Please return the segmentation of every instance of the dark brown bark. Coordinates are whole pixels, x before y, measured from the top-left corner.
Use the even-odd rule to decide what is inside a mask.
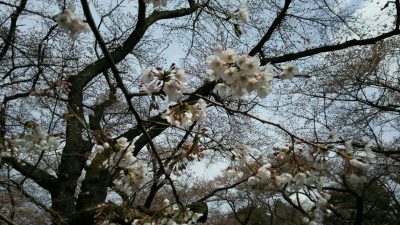
[[[52,209],[58,212],[66,218],[68,218],[75,213],[75,206],[76,200],[75,193],[78,179],[80,176],[84,167],[91,149],[92,145],[89,141],[85,141],[82,136],[84,131],[84,124],[83,107],[82,103],[83,99],[83,92],[80,78],[75,77],[70,77],[71,89],[68,96],[68,112],[66,118],[67,125],[66,126],[66,142],[61,157],[61,162],[58,168],[57,175],[57,185],[54,191],[51,192],[52,198]]]
[[[4,45],[1,50],[0,53],[0,60],[1,62],[3,58],[7,52],[9,48],[13,43],[15,38],[17,27],[17,22],[19,17],[21,13],[24,9],[26,5],[27,1],[28,0],[21,0],[20,4],[12,14],[10,17],[11,17],[11,24],[5,40]]]
[[[353,224],[354,225],[362,225],[363,217],[364,202],[361,196],[356,196],[356,211],[355,220]]]

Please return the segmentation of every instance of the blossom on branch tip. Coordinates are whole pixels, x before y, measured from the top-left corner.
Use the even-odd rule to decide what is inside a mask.
[[[302,220],[303,225],[304,224],[308,224],[310,221],[311,220],[307,217],[303,217]]]
[[[282,66],[282,72],[280,74],[280,78],[283,79],[287,79],[292,80],[294,77],[294,75],[299,73],[298,69],[295,65],[289,64]]]
[[[265,98],[272,90],[272,89],[270,85],[265,86],[265,85],[262,86],[257,89],[257,95],[261,98]]]
[[[154,75],[153,71],[149,70],[146,70],[142,72],[141,82],[145,83],[149,83],[150,82],[154,79]]]
[[[326,199],[322,197],[320,199],[319,197],[317,201],[316,202],[316,206],[317,208],[321,208],[325,206],[328,202],[327,199]]]
[[[136,158],[132,153],[133,149],[133,145],[129,143],[125,137],[120,137],[122,138],[117,139],[117,143],[120,147],[118,151],[112,154],[108,163],[110,167],[115,167],[119,168],[119,172],[117,176],[113,182],[116,188],[124,192],[128,195],[132,194],[134,189],[140,185],[144,179],[147,172],[147,164],[144,163]]]
[[[234,169],[230,168],[228,170],[227,168],[224,172],[226,177],[231,178],[236,178],[238,175],[238,171]]]
[[[234,63],[236,58],[236,54],[233,49],[227,48],[229,49],[225,49],[227,50],[221,52],[221,57],[224,62],[229,63]]]
[[[169,69],[164,70],[163,68],[159,67],[153,70],[146,70],[142,73],[142,77],[140,78],[141,84],[142,89],[150,95],[159,91],[162,89],[170,102],[177,102],[180,97],[183,96],[183,92],[186,87],[185,78],[186,80],[186,74],[184,70],[177,70],[174,63],[172,64]]]
[[[259,177],[251,176],[251,178],[250,176],[248,180],[247,180],[250,185],[258,185],[256,184],[260,183],[261,179]]]
[[[247,6],[245,4],[241,3],[239,6],[238,11],[238,16],[237,14],[238,18],[237,18],[240,22],[244,23],[247,23],[249,19],[249,15]]]
[[[176,80],[180,82],[180,83],[184,83],[187,75],[186,74],[184,70],[177,70],[175,74],[175,76]]]
[[[191,111],[188,111],[184,112],[182,116],[181,123],[184,126],[188,126],[192,124],[192,119],[193,115]]]
[[[352,145],[352,141],[350,140],[344,142],[345,150],[349,152],[353,151],[354,150]]]
[[[128,147],[129,143],[127,139],[128,138],[122,137],[116,140],[118,145],[122,148],[124,148]]]
[[[305,184],[306,182],[306,174],[304,173],[299,172],[301,173],[297,173],[293,179],[294,183],[299,186],[301,186]]]
[[[366,144],[364,148],[365,154],[364,160],[368,163],[376,163],[376,156],[374,152],[372,150],[372,145],[370,144]]]
[[[55,136],[49,134],[45,132],[41,129],[39,125],[32,121],[25,123],[25,129],[23,133],[18,136],[13,137],[9,139],[8,138],[4,140],[5,144],[5,150],[1,149],[0,154],[0,162],[2,157],[14,157],[18,158],[25,154],[29,153],[33,153],[38,150],[45,151],[52,151],[56,150],[60,147],[61,143],[61,139],[59,135]]]
[[[80,33],[84,32],[88,32],[90,29],[87,23],[83,22],[83,20],[81,17],[77,17],[74,13],[73,9],[65,9],[63,12],[55,16],[55,19],[60,28],[65,31],[69,33],[72,38],[76,38]]]
[[[218,93],[220,95],[224,97],[230,92],[230,87],[227,85],[223,83],[218,83],[215,88],[215,89]]]
[[[309,222],[308,225],[318,225],[318,223],[314,220],[313,220]]]
[[[163,89],[167,96],[169,101],[175,102],[183,95],[182,91],[183,87],[182,86],[179,82],[171,80],[169,81],[164,83],[164,87]]]
[[[101,145],[96,145],[96,152],[98,153],[102,153],[104,151],[104,147]]]
[[[231,49],[226,50],[219,50],[215,52],[215,54],[207,57],[208,68],[207,73],[211,80],[217,81],[216,89],[221,96],[226,96],[230,95],[235,98],[242,98],[252,93],[257,93],[257,97],[264,98],[272,91],[270,82],[273,77],[273,69],[270,64],[266,65],[262,70],[259,58],[255,57],[251,57],[246,54],[238,55]]]
[[[362,169],[367,167],[367,164],[360,161],[356,159],[351,159],[350,161],[349,159],[349,164],[353,167],[355,168]]]
[[[194,105],[192,109],[193,119],[193,121],[200,121],[204,119],[207,115],[207,111],[206,109],[207,105],[205,101],[203,99],[199,99],[197,103],[197,104]]]
[[[353,173],[349,176],[349,177],[348,181],[352,184],[354,185],[363,184],[361,183],[366,183],[367,181],[366,177],[364,176],[359,176]]]
[[[285,184],[290,184],[291,180],[292,182],[293,176],[291,174],[287,173],[284,173],[280,175],[275,177],[275,181],[276,185]]]
[[[207,113],[206,109],[207,105],[205,101],[203,99],[199,99],[197,103],[193,105],[190,105],[186,103],[181,103],[174,107],[168,108],[165,113],[164,112],[161,116],[162,118],[167,120],[167,122],[171,124],[179,127],[180,126],[186,126],[190,125],[194,122],[197,122],[202,120],[206,117]]]
[[[241,68],[245,74],[253,74],[259,72],[260,61],[259,58],[253,57],[249,57],[243,64]]]

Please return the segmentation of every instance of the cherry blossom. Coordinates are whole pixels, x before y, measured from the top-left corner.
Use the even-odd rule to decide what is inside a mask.
[[[8,146],[5,151],[1,151],[0,158],[2,156],[11,157],[11,156],[19,158],[22,154],[31,153],[35,154],[38,149],[45,151],[53,151],[58,149],[61,143],[61,138],[56,135],[51,135],[47,133],[42,131],[38,123],[32,122],[27,122],[25,126],[26,126],[26,130],[21,135],[13,137],[7,140]]]
[[[207,73],[211,80],[216,80],[218,83],[215,88],[221,96],[226,96],[230,95],[236,98],[243,98],[252,93],[256,93],[258,97],[265,98],[272,90],[270,82],[273,77],[273,67],[269,64],[261,68],[260,61],[258,57],[251,57],[245,54],[237,55],[233,49],[222,50],[217,48],[214,55],[208,56],[206,60],[208,67]]]
[[[185,82],[186,76],[184,70],[177,70],[174,63],[172,64],[169,69],[164,70],[162,67],[158,67],[154,70],[145,70],[142,74],[142,76],[140,80],[142,89],[150,95],[161,90],[162,89],[170,102],[177,102],[179,98],[183,96],[183,92],[187,86]]]
[[[238,9],[238,14],[237,16],[239,21],[243,23],[247,23],[249,19],[249,14],[247,6],[245,4],[241,3]]]
[[[288,184],[292,181],[293,177],[291,174],[287,173],[284,173],[280,175],[275,177],[275,181],[277,185],[284,184]]]
[[[190,125],[194,122],[203,120],[206,117],[207,113],[206,109],[207,105],[203,99],[200,99],[196,104],[192,105],[190,105],[186,103],[179,103],[178,105],[168,108],[165,113],[162,114],[162,118],[167,120],[167,122],[176,126],[186,126]]]
[[[144,179],[147,172],[147,165],[136,158],[132,155],[133,145],[124,137],[120,137],[122,138],[117,139],[118,148],[118,152],[113,152],[108,163],[109,168],[112,168],[116,166],[120,169],[117,177],[113,182],[116,188],[124,192],[129,195],[133,193],[134,189],[138,187]]]
[[[348,161],[350,162],[349,163],[352,167],[361,169],[366,168],[367,164],[364,163],[356,159],[352,159]]]
[[[55,16],[55,19],[61,29],[69,33],[72,38],[76,38],[80,33],[84,32],[88,32],[90,29],[87,23],[83,22],[82,18],[75,15],[73,9],[65,9],[63,12]]]
[[[282,72],[280,74],[280,78],[283,79],[287,79],[292,80],[294,77],[294,75],[299,73],[299,72],[296,66],[291,64],[287,64],[287,65],[282,66]]]

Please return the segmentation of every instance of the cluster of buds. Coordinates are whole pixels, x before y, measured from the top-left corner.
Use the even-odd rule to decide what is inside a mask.
[[[224,50],[218,47],[215,54],[207,57],[208,68],[207,72],[211,79],[218,81],[216,89],[222,97],[223,96],[231,95],[236,98],[241,98],[252,92],[256,92],[258,97],[263,98],[272,90],[270,82],[273,77],[273,68],[269,63],[262,71],[260,65],[260,60],[256,57],[251,57],[246,54],[238,55],[231,49]]]
[[[184,173],[183,172],[187,167],[187,163],[196,159],[199,161],[204,158],[205,155],[203,147],[200,145],[199,138],[199,134],[196,134],[191,144],[185,143],[182,146],[179,150],[174,157],[176,159],[176,163],[173,165],[173,169],[172,171],[175,176],[180,176]]]
[[[167,120],[167,122],[176,126],[186,126],[190,125],[194,122],[203,120],[206,116],[207,112],[206,108],[207,106],[206,102],[202,99],[200,99],[196,104],[192,105],[191,105],[187,103],[180,103],[177,105],[167,109],[165,113],[162,114],[162,118]]]
[[[73,9],[65,9],[63,12],[55,16],[55,19],[58,24],[60,28],[69,33],[72,38],[76,38],[80,33],[89,31],[89,27],[87,23],[83,22],[82,18],[75,15]]]
[[[174,63],[172,64],[169,69],[164,70],[164,68],[158,67],[154,70],[147,70],[143,72],[141,79],[141,87],[150,95],[156,92],[158,92],[162,89],[167,96],[169,101],[176,102],[183,94],[186,85],[185,81],[186,75],[183,70],[177,70]]]
[[[182,145],[182,151],[183,149],[185,153],[185,157],[188,161],[192,161],[196,159],[196,156],[198,160],[204,158],[205,154],[202,148],[196,144],[186,144],[186,143]]]

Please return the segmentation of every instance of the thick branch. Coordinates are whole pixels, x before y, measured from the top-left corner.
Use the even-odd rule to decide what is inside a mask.
[[[197,10],[199,6],[195,4],[191,4],[189,8],[178,9],[169,11],[156,11],[151,14],[148,18],[145,18],[145,13],[146,9],[144,1],[139,1],[138,20],[135,28],[128,38],[124,41],[121,47],[109,53],[115,64],[119,63],[122,60],[132,51],[142,38],[149,27],[154,23],[160,20],[181,17],[189,15]],[[84,79],[82,85],[85,85],[93,79],[96,75],[101,73],[110,68],[112,63],[106,58],[108,57],[104,57],[89,65],[81,71],[78,75]]]
[[[56,178],[45,171],[38,168],[34,168],[34,166],[28,162],[27,162],[23,160],[17,160],[16,158],[12,157],[2,157],[2,161],[3,160],[9,164],[23,175],[35,181],[38,185],[47,190],[50,192],[52,192],[57,183]]]
[[[320,53],[329,52],[345,49],[350,47],[367,45],[374,44],[380,41],[400,34],[400,30],[396,30],[398,29],[379,35],[375,37],[366,39],[358,40],[355,39],[341,43],[333,45],[329,45],[321,47],[306,50],[295,53],[291,53],[281,56],[266,58],[261,60],[261,64],[264,65],[268,63],[281,63],[290,61],[306,57],[315,55]]]

